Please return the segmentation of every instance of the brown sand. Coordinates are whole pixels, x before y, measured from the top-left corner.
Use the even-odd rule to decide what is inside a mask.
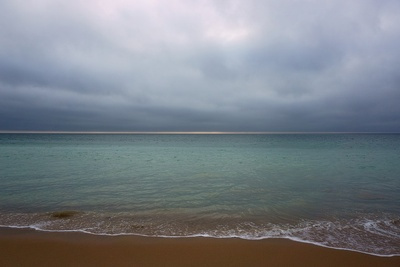
[[[393,266],[400,267],[400,257],[378,257],[355,252],[331,249],[282,239],[274,239],[254,241],[235,239],[189,238],[178,238],[174,239],[126,236],[114,237],[88,235],[80,233],[51,233],[28,230],[0,228],[0,266],[295,266],[320,267],[329,266],[374,267],[383,266],[388,267]]]

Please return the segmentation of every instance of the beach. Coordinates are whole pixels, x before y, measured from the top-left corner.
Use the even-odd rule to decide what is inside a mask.
[[[333,249],[282,239],[246,240],[234,238],[225,239],[207,238],[169,238],[126,236],[102,236],[71,232],[45,232],[28,229],[22,229],[0,228],[0,266],[176,266],[292,266],[296,267],[307,266],[346,266],[381,267],[400,266],[400,257],[382,257],[349,251]]]

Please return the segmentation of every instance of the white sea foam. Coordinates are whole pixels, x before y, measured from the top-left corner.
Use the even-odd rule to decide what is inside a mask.
[[[161,221],[145,219],[131,218],[108,217],[106,222],[102,216],[94,214],[87,215],[83,214],[79,215],[75,218],[59,219],[50,218],[44,219],[44,214],[15,214],[5,217],[3,213],[0,217],[0,227],[25,228],[53,232],[80,232],[88,234],[111,236],[131,235],[140,236],[148,236],[170,238],[204,237],[209,238],[237,238],[249,240],[258,240],[274,238],[283,238],[325,247],[360,252],[377,256],[400,256],[400,243],[399,228],[396,223],[399,218],[371,219],[360,218],[351,220],[313,221],[303,221],[293,224],[283,224],[244,222],[230,225],[228,220],[224,223],[214,224],[207,228],[200,220],[198,224],[172,221]]]

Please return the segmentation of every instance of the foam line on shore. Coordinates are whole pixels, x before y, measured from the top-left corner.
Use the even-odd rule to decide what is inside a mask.
[[[154,238],[169,238],[173,239],[196,238],[205,238],[224,239],[228,239],[235,238],[244,240],[255,241],[269,239],[285,239],[293,241],[322,247],[331,249],[347,251],[355,252],[373,256],[382,257],[395,257],[400,256],[400,254],[389,254],[387,255],[368,252],[347,248],[329,246],[321,243],[288,236],[282,236],[278,237],[272,236],[252,237],[246,236],[232,235],[218,236],[207,234],[196,234],[183,236],[161,235],[150,235],[135,233],[119,233],[115,234],[99,233],[95,233],[81,229],[69,230],[52,230],[44,229],[34,226],[16,226],[0,225],[1,228],[22,229],[29,229],[42,232],[55,233],[80,233],[92,235],[97,236],[107,236],[111,237],[126,236],[132,236]]]

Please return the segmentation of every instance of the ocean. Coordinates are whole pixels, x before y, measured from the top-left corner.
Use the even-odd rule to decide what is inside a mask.
[[[0,135],[0,227],[32,228],[45,231],[77,231],[101,235],[130,235],[159,236],[168,238],[201,236],[213,238],[241,238],[246,239],[285,238],[340,249],[352,250],[380,256],[400,255],[400,134],[21,134],[4,134]]]

